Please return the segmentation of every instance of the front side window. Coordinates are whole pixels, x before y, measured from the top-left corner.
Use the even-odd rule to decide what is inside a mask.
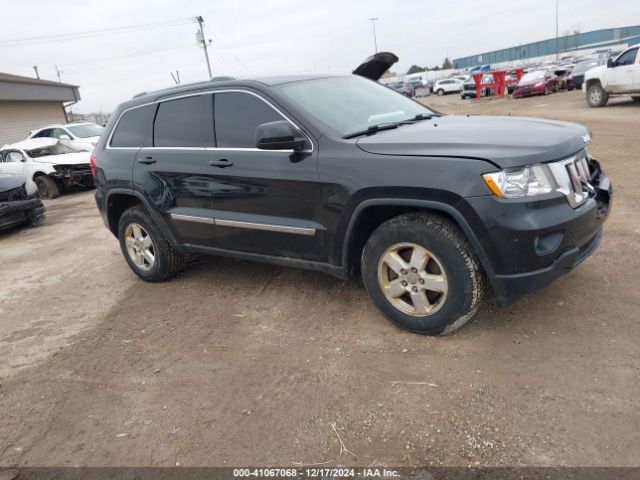
[[[205,99],[211,97],[197,95],[179,99],[166,101],[159,104],[154,125],[153,142],[154,147],[198,147],[203,146],[202,133],[202,128],[204,115]]]
[[[59,128],[54,128],[51,136],[54,138],[60,139],[63,135],[71,139],[73,138],[71,134],[67,131],[65,129]]]
[[[256,148],[255,130],[258,125],[269,122],[283,120],[284,118],[270,106],[259,98],[251,94],[236,92],[214,94],[214,121],[216,137],[218,147],[229,148]]]
[[[428,115],[435,113],[423,105],[393,91],[376,82],[354,75],[342,77],[332,77],[289,83],[274,87],[314,118],[342,136],[365,130],[371,126],[389,122],[398,122],[411,119],[421,114]]]
[[[621,55],[616,62],[616,64],[620,66],[631,65],[635,63],[635,60],[638,52],[638,48],[633,49],[629,50]]]
[[[8,162],[21,162],[24,158],[23,154],[17,151],[10,151],[5,157],[5,161]]]
[[[137,108],[127,111],[122,115],[117,124],[110,143],[110,147],[123,148],[140,148],[145,145],[145,141],[150,130],[155,110],[155,104]]]

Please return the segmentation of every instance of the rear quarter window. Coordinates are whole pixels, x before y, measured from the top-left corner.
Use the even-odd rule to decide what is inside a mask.
[[[115,128],[110,144],[111,147],[130,148],[139,148],[146,145],[144,144],[152,125],[155,105],[147,105],[149,106],[140,107],[129,110],[124,113],[119,120]]]

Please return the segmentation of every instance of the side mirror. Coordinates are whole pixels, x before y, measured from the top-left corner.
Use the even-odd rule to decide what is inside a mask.
[[[68,135],[64,134],[63,134],[59,136],[59,139],[62,140],[70,140],[70,137]]]
[[[615,64],[612,58],[608,58],[607,61],[607,68],[614,68],[615,66]]]
[[[256,140],[256,148],[266,150],[288,150],[301,151],[308,147],[308,143],[306,139],[302,137],[300,133],[286,120],[269,122],[258,125],[255,132]]]

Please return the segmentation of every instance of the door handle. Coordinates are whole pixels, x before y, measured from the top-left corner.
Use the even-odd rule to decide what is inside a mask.
[[[149,156],[144,156],[146,157],[141,157],[136,160],[140,163],[149,165],[150,164],[156,163],[156,161],[153,157]]]
[[[210,166],[214,166],[222,168],[233,166],[233,162],[230,161],[226,159],[220,159],[216,160],[210,160],[209,163]]]

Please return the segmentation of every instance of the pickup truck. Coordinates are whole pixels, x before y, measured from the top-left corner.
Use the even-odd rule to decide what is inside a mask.
[[[374,304],[396,325],[414,332],[432,335],[454,332],[475,314],[485,294],[492,293],[501,304],[508,304],[526,293],[542,288],[586,259],[598,247],[609,210],[611,183],[598,162],[589,153],[590,132],[582,125],[550,120],[491,116],[443,115],[376,82],[388,66],[355,69],[367,75],[277,77],[203,82],[139,95],[117,107],[93,153],[91,165],[96,184],[96,203],[106,226],[119,241],[123,257],[135,274],[149,282],[165,281],[178,273],[190,253],[210,254],[317,270],[345,279],[359,274]],[[256,288],[247,277],[246,295]]]
[[[635,103],[640,103],[640,46],[636,45],[628,48],[621,53],[614,59],[609,59],[607,64],[587,70],[581,88],[586,95],[587,104],[591,107],[601,107],[606,105],[611,95],[630,95]]]

